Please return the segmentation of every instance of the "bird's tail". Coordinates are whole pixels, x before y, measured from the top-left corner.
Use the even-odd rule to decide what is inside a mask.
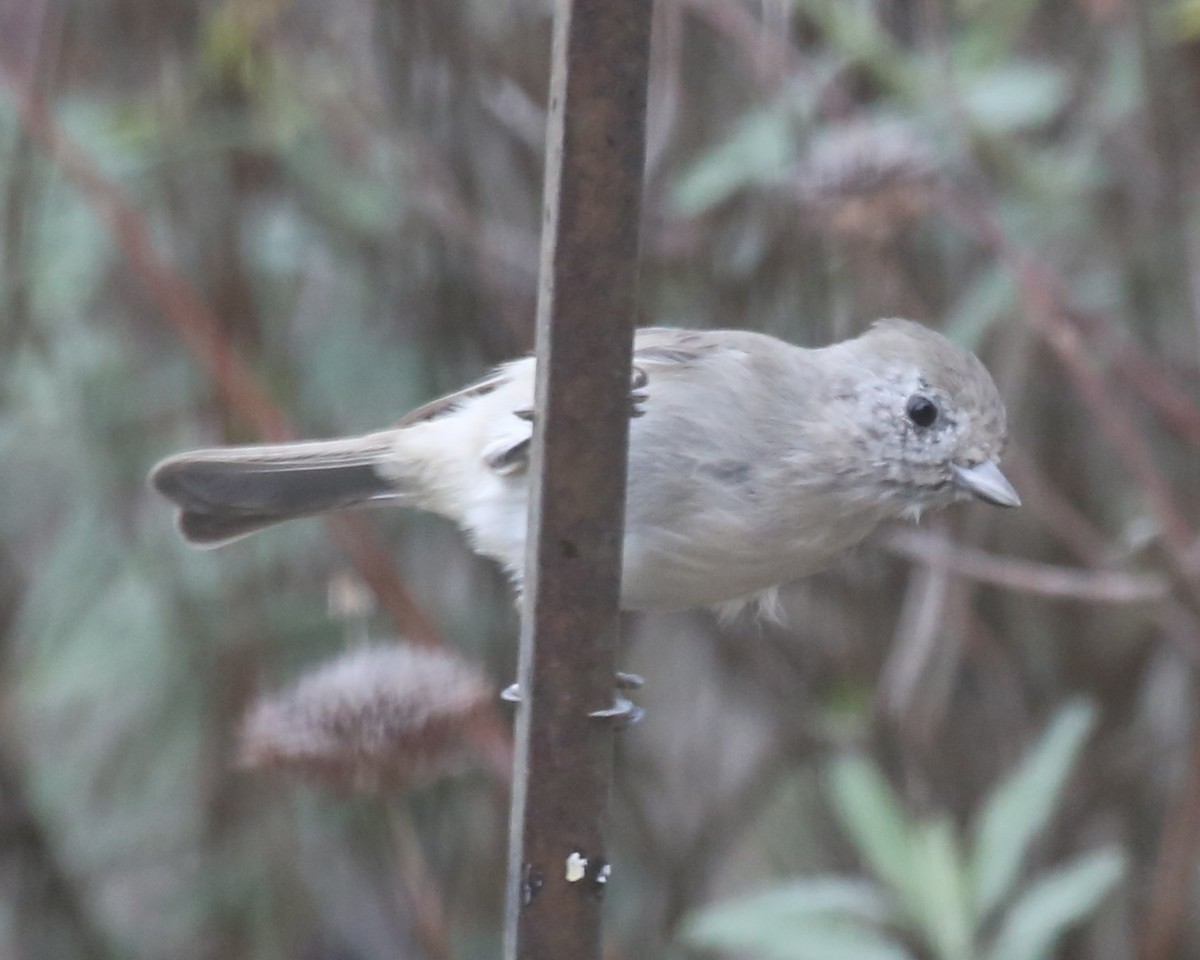
[[[376,469],[392,449],[394,434],[385,433],[341,440],[206,449],[180,454],[159,462],[149,477],[153,487],[180,507],[179,528],[188,542],[201,547],[216,547],[279,522],[382,499],[400,498],[405,494]]]

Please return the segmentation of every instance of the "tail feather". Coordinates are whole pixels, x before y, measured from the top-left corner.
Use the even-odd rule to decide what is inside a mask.
[[[276,523],[397,496],[398,492],[374,467],[391,447],[385,441],[370,437],[351,440],[203,450],[176,456],[161,462],[150,474],[153,487],[180,507],[179,527],[186,540],[200,546],[217,546]]]
[[[178,517],[178,528],[187,542],[200,548],[214,548],[234,541],[292,517],[239,515],[197,512],[188,510],[180,510]]]

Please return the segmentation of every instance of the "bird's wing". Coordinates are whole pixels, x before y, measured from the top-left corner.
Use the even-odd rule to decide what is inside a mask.
[[[633,355],[633,376],[631,384],[631,416],[639,417],[648,398],[644,388],[654,374],[684,373],[711,358],[745,352],[737,331],[702,331],[652,327],[639,329],[636,334]],[[511,410],[515,422],[510,423],[504,417],[502,427],[484,449],[483,458],[490,468],[501,474],[521,473],[527,466],[534,414],[530,403]],[[506,364],[475,383],[422,405],[405,415],[395,426],[401,428],[435,420],[461,409],[464,405],[493,393],[521,376],[518,370],[528,362],[527,358]]]
[[[652,327],[639,329],[636,334],[633,356],[634,367],[674,366],[679,367],[692,365],[718,352],[738,348],[736,343],[727,342],[735,331],[698,331],[673,328]],[[394,425],[398,428],[436,419],[457,409],[466,402],[487,395],[512,380],[512,367],[523,362],[518,360],[505,364],[481,379],[463,388],[430,401],[409,412]],[[514,411],[519,416],[528,420],[526,411]]]
[[[645,328],[637,331],[633,354],[634,366],[640,368],[691,366],[735,345],[727,342],[722,331],[699,331],[670,328]]]
[[[394,426],[400,428],[436,419],[458,409],[464,403],[491,393],[511,380],[511,376],[507,367],[502,367],[480,380],[458,390],[430,401],[414,409],[402,417]]]

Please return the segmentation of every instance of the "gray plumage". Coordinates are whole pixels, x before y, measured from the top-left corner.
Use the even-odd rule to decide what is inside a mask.
[[[818,349],[804,349],[756,332],[643,328],[636,335],[622,603],[626,609],[668,609],[735,603],[825,567],[879,524],[972,497],[1011,507],[1020,501],[997,467],[1006,437],[1005,408],[991,378],[979,360],[935,332],[905,320],[885,320],[858,337]],[[191,543],[213,547],[283,520],[371,502],[389,502],[443,514],[462,526],[478,552],[497,559],[519,583],[524,554],[535,361],[526,358],[503,365],[485,380],[416,410],[389,430],[344,440],[202,450],[171,457],[153,469],[153,486],[180,506],[180,529]]]

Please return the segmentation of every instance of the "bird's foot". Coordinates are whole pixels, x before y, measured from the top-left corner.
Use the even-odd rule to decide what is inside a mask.
[[[645,711],[620,693],[636,690],[644,686],[644,679],[639,675],[631,673],[617,672],[614,678],[614,686],[619,693],[614,698],[612,706],[591,712],[587,716],[592,719],[612,721],[616,730],[623,730],[643,720]],[[519,683],[513,683],[501,692],[501,699],[511,703],[521,703],[523,698]]]
[[[639,367],[634,366],[632,372],[630,385],[631,389],[629,396],[630,406],[630,418],[642,417],[646,411],[644,406],[649,397],[648,393],[645,388],[648,382],[648,375]],[[514,416],[532,424],[537,416],[532,408],[524,408],[513,411]]]

